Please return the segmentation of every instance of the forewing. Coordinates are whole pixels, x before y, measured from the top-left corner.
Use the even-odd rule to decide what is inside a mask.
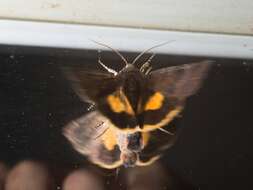
[[[110,73],[96,70],[90,70],[86,69],[86,70],[82,67],[63,67],[62,69],[66,77],[70,82],[72,86],[75,91],[83,101],[88,102],[95,102],[100,98],[111,93],[116,89],[117,83],[114,77],[115,76]]]
[[[183,109],[186,98],[196,93],[199,88],[200,88],[203,81],[204,80],[211,65],[211,61],[202,61],[204,62],[195,63],[179,66],[170,67],[156,70],[147,75],[147,82],[150,93],[146,93],[147,98],[145,100],[143,106],[143,111],[140,116],[141,116],[143,123],[143,129],[146,131],[150,131],[164,126],[171,122]]]
[[[121,129],[124,129],[128,127],[132,128],[136,127],[135,117],[133,117],[133,113],[127,99],[125,95],[121,95],[120,84],[121,86],[121,81],[116,77],[110,73],[103,72],[99,71],[84,70],[83,68],[77,67],[64,67],[63,70],[66,76],[71,83],[73,88],[75,91],[83,101],[88,102],[95,104],[97,109],[105,116],[117,127]]]
[[[159,130],[159,129],[152,131],[148,132],[150,136],[150,137],[144,148],[140,153],[139,158],[140,161],[144,163],[147,163],[154,158],[158,156],[160,156],[169,148],[174,145],[175,142],[177,138],[177,135],[176,130],[174,126],[167,125],[167,126],[163,128],[165,130],[163,131]],[[164,131],[166,130],[167,132]]]
[[[199,88],[200,88],[203,81],[206,77],[212,63],[212,61],[207,60],[201,62],[182,65],[180,66],[175,66],[156,70],[150,73],[148,77],[148,81],[150,85],[154,90],[159,91],[165,93],[165,95],[169,97],[173,97],[181,99],[184,99],[196,93]]]
[[[110,127],[110,122],[103,116],[97,111],[93,111],[82,117],[76,120],[71,122],[65,127],[63,132],[65,137],[68,139],[76,151],[88,157],[90,161],[99,166],[105,168],[115,168],[121,165],[122,163],[120,160],[120,151],[117,145],[113,149],[107,150],[109,149],[105,146],[106,140],[110,141],[113,139],[104,138],[105,133]]]

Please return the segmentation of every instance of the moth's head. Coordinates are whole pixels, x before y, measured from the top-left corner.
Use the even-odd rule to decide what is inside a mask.
[[[127,63],[118,73],[118,75],[123,75],[121,74],[132,72],[137,70],[137,68],[135,67],[136,66],[130,63]]]
[[[145,50],[136,56],[132,62],[128,62],[126,58],[117,50],[113,48],[106,44],[92,40],[95,43],[105,47],[111,50],[119,56],[125,65],[122,69],[118,72],[108,67],[102,63],[99,55],[99,63],[109,72],[115,74],[113,75],[117,75],[122,72],[126,70],[137,68],[137,61],[146,53],[154,49],[167,44],[172,41],[170,41],[164,42],[157,45],[153,46],[152,47]],[[151,70],[147,69],[149,70],[145,70],[145,69],[150,68],[149,66],[149,64],[155,55],[154,52],[148,59],[148,60],[143,63],[140,68],[140,71],[146,74]],[[148,64],[148,67],[145,66],[147,66]],[[144,70],[143,69],[144,67]]]

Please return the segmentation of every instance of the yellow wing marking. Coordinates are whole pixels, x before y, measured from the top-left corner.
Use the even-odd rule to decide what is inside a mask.
[[[150,131],[154,130],[158,128],[164,127],[166,125],[171,121],[181,112],[183,108],[181,107],[182,106],[178,107],[175,109],[169,112],[168,113],[160,122],[152,125],[151,124],[147,125],[149,124],[145,124],[143,127],[143,130],[141,131]]]
[[[118,113],[125,112],[129,114],[130,115],[134,115],[134,112],[131,105],[130,104],[127,98],[124,93],[120,90],[120,93],[118,94],[112,94],[107,96],[107,101],[112,111]]]
[[[148,132],[142,132],[142,136],[144,148],[148,143],[150,138],[150,133]]]
[[[152,110],[157,110],[161,108],[162,107],[163,99],[164,101],[164,96],[159,92],[155,92],[148,100],[144,108],[145,111]]]
[[[97,161],[93,161],[93,163],[103,168],[110,169],[114,169],[121,166],[123,164],[123,160],[120,160],[116,161],[113,163],[109,165],[110,164],[106,164],[101,161],[95,160]]]
[[[105,147],[107,150],[112,151],[114,149],[117,144],[117,140],[114,128],[110,128],[112,127],[108,128],[106,132],[101,137]]]
[[[145,162],[143,162],[140,160],[137,161],[136,165],[139,166],[146,166],[150,165],[156,161],[162,156],[159,155],[157,156],[152,157],[149,161]]]
[[[167,115],[159,122],[155,124],[145,124],[142,129],[138,126],[137,126],[134,128],[128,128],[120,129],[115,126],[111,126],[116,130],[118,130],[125,133],[143,132],[147,132],[152,131],[165,126],[166,125],[176,117],[183,109],[183,107],[182,106],[178,106],[178,107],[171,111],[169,111]]]

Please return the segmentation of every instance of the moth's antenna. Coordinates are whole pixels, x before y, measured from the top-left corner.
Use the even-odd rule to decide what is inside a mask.
[[[99,42],[92,40],[91,41],[102,46],[106,47],[110,49],[114,52],[123,60],[126,65],[129,63],[127,61],[121,53],[113,48],[107,45],[100,42]]]
[[[106,66],[101,60],[100,52],[101,52],[99,49],[98,54],[98,63],[109,72],[116,76],[118,74],[117,71],[114,70]]]
[[[135,64],[140,57],[144,54],[153,49],[167,44],[174,41],[173,39],[173,41],[169,41],[159,44],[147,49],[142,52],[136,57],[132,63],[133,64]]]
[[[95,106],[94,102],[93,104],[92,102],[87,109],[87,111],[88,111],[92,110]]]
[[[170,135],[174,135],[175,134],[162,128],[159,128],[157,129],[165,133]]]

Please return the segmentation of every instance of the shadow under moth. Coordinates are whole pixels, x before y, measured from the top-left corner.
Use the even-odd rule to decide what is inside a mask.
[[[138,67],[136,62],[143,54],[157,46],[152,47],[138,55],[130,64],[120,53],[107,45],[95,42],[110,49],[119,55],[126,65],[118,72],[104,65],[99,57],[98,63],[106,70],[101,71],[78,67],[64,67],[63,70],[67,78],[71,83],[73,88],[82,100],[93,104],[93,109],[79,119],[72,121],[64,127],[63,133],[73,146],[75,150],[82,154],[87,156],[91,162],[103,168],[112,169],[122,166],[128,167],[149,165],[158,159],[166,149],[174,143],[176,136],[170,129],[169,123],[183,110],[187,98],[197,92],[206,76],[212,61],[205,61],[177,66],[166,67],[152,71],[151,61],[155,54],[150,56],[148,60]]]

